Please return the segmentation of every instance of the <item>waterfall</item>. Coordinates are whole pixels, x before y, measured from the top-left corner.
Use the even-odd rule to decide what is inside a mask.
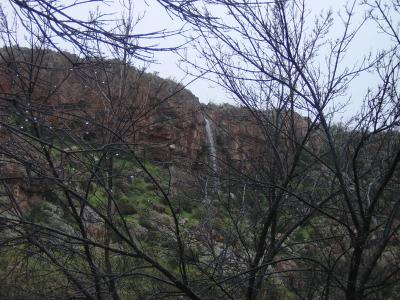
[[[209,158],[211,163],[211,167],[214,173],[218,173],[217,156],[217,152],[215,144],[214,136],[211,128],[210,121],[205,117],[204,116],[206,133],[207,137],[209,146]],[[214,186],[215,184],[214,189],[218,189],[219,183],[218,177],[215,177]]]

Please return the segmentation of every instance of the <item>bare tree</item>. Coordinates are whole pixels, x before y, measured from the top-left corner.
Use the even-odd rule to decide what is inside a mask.
[[[152,116],[185,88],[181,85],[163,86],[145,72],[131,67],[135,60],[151,60],[151,53],[160,49],[141,45],[142,38],[165,37],[172,33],[135,34],[131,1],[125,2],[127,14],[113,27],[105,26],[106,15],[96,13],[88,22],[69,15],[70,8],[82,7],[88,1],[76,2],[69,6],[60,1],[15,1],[11,3],[18,19],[29,32],[29,49],[18,45],[14,29],[3,14],[0,99],[1,227],[1,261],[5,266],[2,281],[6,287],[18,286],[3,292],[5,298],[35,297],[40,298],[70,297],[94,299],[144,299],[185,297],[192,299],[339,299],[397,298],[399,284],[398,219],[398,164],[400,159],[398,79],[398,29],[392,18],[398,11],[398,2],[364,2],[370,13],[356,25],[353,18],[358,6],[355,1],[348,2],[341,15],[343,32],[338,39],[329,37],[335,16],[329,11],[310,22],[305,0],[256,2],[230,1],[158,1],[169,11],[179,15],[191,25],[195,36],[191,41],[205,63],[202,67],[183,57],[197,76],[207,74],[234,97],[242,107],[204,108],[205,120],[220,127],[208,129],[215,148],[209,166],[199,172],[199,189],[182,196],[172,191],[172,168],[158,168],[148,161],[141,137],[161,121]],[[372,20],[393,40],[393,47],[352,66],[342,65],[363,23]],[[362,110],[345,124],[336,124],[335,114],[344,108],[342,99],[348,97],[352,80],[365,72],[375,73],[378,83],[367,88]],[[205,183],[203,171],[209,176],[218,176],[214,190],[206,186],[206,202],[199,194]],[[57,41],[60,37],[74,46],[79,56],[60,51]],[[251,131],[230,131],[229,122],[236,122]],[[189,219],[184,217],[184,203],[195,210]],[[222,8],[228,14],[218,15]],[[106,49],[113,59],[105,55]]]
[[[255,228],[249,242],[242,237],[248,235],[248,228],[240,230],[239,216],[247,209],[242,206],[239,215],[232,215],[232,225],[247,257],[245,261],[234,265],[243,267],[220,281],[225,283],[241,276],[247,299],[275,298],[276,288],[267,287],[269,283],[277,283],[301,298],[339,298],[356,299],[394,297],[398,280],[397,259],[392,242],[397,239],[397,198],[395,194],[398,168],[399,150],[397,127],[399,120],[397,88],[398,60],[397,53],[398,29],[395,24],[398,2],[366,2],[371,14],[355,25],[354,15],[358,7],[355,1],[349,1],[341,14],[343,32],[336,40],[329,37],[335,16],[330,11],[310,21],[305,1],[275,1],[265,2],[219,1],[193,2],[188,10],[202,16],[202,18],[184,16],[196,32],[196,49],[207,65],[196,65],[186,57],[187,63],[202,73],[211,74],[209,78],[229,91],[238,102],[246,108],[264,136],[265,156],[254,162],[250,171],[234,180],[242,189],[243,203],[256,203],[258,217],[251,216]],[[354,39],[365,22],[372,20],[395,41],[394,47],[354,66],[343,65]],[[368,87],[362,112],[350,120],[348,125],[335,125],[335,113],[345,108],[340,100],[349,95],[349,88],[354,78],[367,71],[373,72],[379,78],[376,85]],[[288,262],[290,276],[276,276],[276,266],[280,260]],[[296,117],[297,113],[306,115],[307,123]],[[300,232],[308,238],[298,241]],[[227,184],[233,179],[225,178]]]
[[[21,287],[5,290],[4,298],[30,297],[42,298],[67,296],[94,299],[137,297],[151,298],[166,295],[185,294],[192,299],[201,299],[190,287],[185,260],[183,256],[184,246],[177,217],[168,192],[169,187],[160,181],[160,175],[149,169],[136,137],[149,125],[149,115],[166,101],[181,91],[183,86],[175,84],[166,88],[158,85],[152,77],[132,67],[132,59],[148,59],[143,53],[156,50],[137,45],[138,39],[148,35],[133,35],[135,22],[132,2],[125,2],[127,15],[112,31],[100,28],[100,15],[87,22],[72,18],[65,11],[72,7],[58,2],[38,1],[34,2],[12,1],[16,14],[30,35],[29,48],[18,46],[15,34],[18,28],[8,24],[7,16],[2,15],[3,28],[2,39],[4,46],[1,51],[2,83],[1,91],[2,169],[2,248],[11,256],[6,265],[5,282],[15,281]],[[172,224],[165,227],[160,234],[165,241],[170,243],[164,254],[176,257],[179,271],[162,263],[163,257],[148,244],[143,244],[143,238],[126,215],[126,210],[136,211],[141,203],[126,204],[122,197],[128,181],[133,181],[139,172],[154,189],[153,197],[166,203],[171,214]],[[79,49],[79,56],[61,52],[54,41],[54,35],[64,38]],[[22,272],[18,269],[25,266],[33,279],[25,285],[17,278]],[[105,47],[109,47],[116,59],[102,58]],[[34,208],[38,198],[46,199],[48,207]],[[49,280],[42,290],[36,290],[35,285],[44,280]],[[42,279],[39,270],[55,278]],[[149,37],[165,36],[163,32],[153,33]],[[21,254],[12,255],[13,249],[20,249]],[[73,6],[79,7],[86,2],[75,2]]]
[[[134,33],[134,27],[129,27],[129,32],[114,31],[112,18],[119,18],[96,8],[96,4],[106,6],[107,2],[102,0],[76,1],[72,3],[65,3],[61,1],[51,1],[39,0],[31,1],[11,0],[7,2],[12,8],[21,24],[29,29],[35,26],[37,30],[36,34],[46,41],[50,45],[58,50],[62,50],[59,45],[59,42],[67,43],[80,53],[90,56],[94,56],[96,49],[93,45],[92,41],[97,41],[98,45],[113,47],[129,53],[135,59],[152,61],[154,51],[158,51],[173,50],[156,46],[152,41],[162,39],[178,33],[180,31],[172,31],[160,30],[155,32],[143,33]],[[74,16],[77,11],[92,9],[89,19]],[[132,11],[133,7],[130,1],[120,1],[122,9],[127,9],[127,11]],[[127,17],[131,22],[135,22],[134,17],[131,12],[129,12]],[[124,24],[130,26],[134,24]]]

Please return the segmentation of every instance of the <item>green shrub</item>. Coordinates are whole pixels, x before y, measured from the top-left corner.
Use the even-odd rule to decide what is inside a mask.
[[[149,230],[153,230],[156,229],[157,226],[147,217],[149,216],[140,216],[138,221],[140,226],[141,226]]]
[[[137,209],[137,204],[132,200],[126,197],[120,197],[116,202],[117,205],[120,213],[123,215],[128,215],[137,214],[138,210]]]
[[[173,198],[172,201],[174,208],[178,208],[191,214],[194,207],[194,204],[191,198],[190,198],[185,195],[179,194]]]
[[[97,207],[101,205],[106,203],[107,198],[104,190],[100,188],[95,188],[93,192],[93,193],[90,194],[88,198],[89,203],[94,206]]]
[[[33,205],[29,211],[28,215],[28,219],[33,222],[38,223],[44,223],[51,217],[51,213],[48,208],[49,208],[47,204],[44,202],[45,203],[41,203]]]

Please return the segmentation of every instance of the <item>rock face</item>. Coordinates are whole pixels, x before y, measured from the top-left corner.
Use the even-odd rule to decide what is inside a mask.
[[[139,153],[147,159],[164,162],[188,162],[192,168],[200,163],[207,163],[215,168],[231,162],[239,169],[250,170],[253,163],[261,160],[268,161],[270,151],[266,137],[257,120],[247,109],[226,105],[201,105],[197,97],[181,85],[171,80],[163,79],[154,74],[149,74],[115,60],[104,60],[82,59],[67,53],[59,54],[49,51],[40,56],[40,67],[34,70],[38,74],[35,83],[28,96],[23,87],[31,84],[30,67],[35,57],[7,52],[3,49],[3,57],[0,61],[0,92],[3,96],[0,101],[0,109],[18,117],[17,123],[23,128],[25,121],[37,123],[44,130],[65,134],[67,139],[71,136],[79,136],[83,139],[98,141],[101,145],[125,142],[134,145]],[[215,158],[210,159],[211,152],[209,137],[206,130],[206,117],[215,140],[213,148]],[[4,131],[0,131],[0,136],[3,142],[6,138]],[[298,124],[305,123],[304,119],[298,116]]]
[[[0,107],[12,115],[20,116],[19,124],[23,127],[25,122],[29,124],[33,117],[31,110],[35,116],[35,121],[44,127],[83,137],[88,140],[96,140],[103,144],[128,142],[135,146],[140,153],[155,161],[167,161],[173,158],[197,159],[201,155],[204,136],[204,119],[198,98],[181,85],[171,80],[161,78],[154,74],[150,74],[115,60],[104,60],[82,59],[67,53],[59,54],[49,51],[41,55],[34,52],[34,56],[27,48],[25,55],[1,49],[2,55],[0,61],[0,92],[3,96],[0,101]],[[32,84],[30,67],[34,59],[39,67],[34,70],[36,83],[28,92],[23,88]],[[40,63],[36,61],[40,56]],[[15,106],[9,107],[13,102]]]
[[[191,161],[199,159],[202,154],[202,146],[204,142],[205,131],[204,130],[204,119],[201,110],[201,106],[198,99],[189,91],[184,89],[180,91],[172,98],[164,102],[152,111],[147,118],[143,121],[142,126],[136,137],[136,142],[140,144],[147,150],[149,158],[160,161],[167,161],[177,159],[183,159]]]
[[[250,112],[247,108],[243,108],[226,104],[218,106],[210,104],[203,107],[203,111],[212,124],[213,129],[216,142],[217,153],[220,169],[233,168],[241,172],[248,173],[260,172],[260,168],[267,166],[271,166],[276,158],[273,151],[277,150],[284,160],[290,156],[291,147],[295,147],[296,142],[300,142],[307,130],[308,124],[308,120],[295,113],[281,112],[279,116],[276,112],[255,110]]]
[[[216,144],[218,155],[217,155],[220,165],[231,164],[240,169],[250,169],[252,161],[259,159],[264,155],[266,150],[265,145],[265,140],[259,127],[252,116],[244,108],[240,108],[228,105],[218,106],[208,105],[204,107],[205,113],[210,119],[213,125],[212,127],[215,132]]]

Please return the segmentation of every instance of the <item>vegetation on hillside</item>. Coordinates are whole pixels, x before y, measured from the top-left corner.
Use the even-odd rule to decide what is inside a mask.
[[[8,0],[13,16],[7,16],[0,7],[0,177],[0,299],[245,299],[250,300],[273,299],[398,299],[400,294],[400,254],[399,240],[400,218],[400,165],[399,26],[395,20],[400,13],[398,0],[348,2],[337,21],[343,26],[339,37],[331,37],[336,19],[331,11],[325,11],[310,20],[306,0],[290,0],[257,2],[217,0],[157,0],[170,15],[186,22],[182,30],[137,34],[132,0],[123,0],[124,14],[114,20],[100,10],[90,14],[89,21],[73,16],[72,9],[84,9],[88,3],[102,3],[96,0],[80,1]],[[133,67],[137,61],[151,62],[154,51],[178,51],[190,74],[218,83],[239,105],[209,105],[201,110],[196,98],[180,84],[140,71]],[[390,41],[390,46],[349,66],[344,65],[359,33],[366,23],[375,25]],[[347,105],[342,100],[351,96],[350,88],[356,77],[372,73],[375,79],[366,86],[362,109],[345,123],[335,125],[336,115]],[[155,43],[179,34],[197,55],[195,59],[183,49],[161,48]],[[59,49],[60,39],[77,52],[73,55]],[[21,29],[26,34],[27,48],[18,43]],[[355,18],[359,9],[366,13],[358,25]]]

